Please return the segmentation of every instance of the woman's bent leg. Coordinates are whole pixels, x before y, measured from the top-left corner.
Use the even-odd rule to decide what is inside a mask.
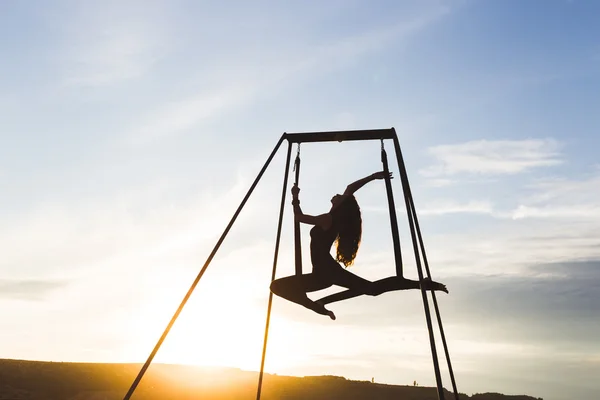
[[[318,275],[312,274],[294,275],[274,280],[270,286],[271,291],[275,294],[281,297],[310,309],[320,314],[330,316],[330,318],[335,319],[334,314],[325,308],[324,305],[317,303],[308,298],[307,292],[318,291],[330,287],[331,283],[321,279]]]

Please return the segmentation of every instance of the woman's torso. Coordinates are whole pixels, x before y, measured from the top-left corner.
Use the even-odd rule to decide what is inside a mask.
[[[339,266],[339,265],[331,255],[331,248],[338,235],[337,229],[333,225],[326,230],[316,224],[310,231],[311,239],[310,249],[311,251],[311,259],[314,268],[317,268],[324,263],[330,263],[332,262]]]

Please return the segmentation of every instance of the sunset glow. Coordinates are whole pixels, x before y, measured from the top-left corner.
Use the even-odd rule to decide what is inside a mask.
[[[592,399],[599,393],[600,281],[600,112],[600,1],[554,1],[394,0],[313,2],[149,0],[99,1],[54,0],[50,1],[0,1],[0,281],[0,359],[144,363],[283,133],[394,128],[398,136],[433,279],[447,285],[449,292],[437,296],[458,388],[463,393],[526,394],[546,400]],[[234,367],[256,372],[260,367],[288,143],[284,141],[246,203],[152,363]],[[356,380],[403,385],[436,386],[436,382],[422,296],[414,289],[361,297],[329,305],[337,320],[276,296],[273,301],[265,370],[280,375],[336,375]],[[303,213],[313,216],[328,212],[333,195],[343,193],[350,183],[383,170],[380,140],[302,143],[299,199]],[[368,280],[391,277],[396,271],[386,185],[376,179],[355,192],[362,219],[362,237],[355,263],[347,270]],[[386,140],[405,278],[419,279],[394,144]],[[276,278],[293,275],[295,250],[291,184],[296,172],[289,168]],[[308,222],[301,229],[303,273],[312,271]],[[451,387],[435,317],[434,327],[445,388]]]

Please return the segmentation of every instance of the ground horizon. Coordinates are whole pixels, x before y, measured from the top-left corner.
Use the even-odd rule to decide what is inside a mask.
[[[96,385],[89,389],[80,388],[82,391],[77,399],[84,399],[97,393],[106,393],[112,391],[116,397],[120,391],[122,396],[130,382],[124,380],[124,367],[129,367],[126,374],[132,380],[142,363],[121,363],[54,361],[7,359],[0,359],[0,372],[5,378],[4,386],[0,387],[0,396],[7,390],[24,392],[23,382],[19,383],[22,379],[31,383],[32,388],[39,386],[35,378],[48,379],[50,371],[41,372],[44,365],[48,368],[60,368],[57,373],[71,376],[75,370],[95,367],[97,370],[87,370],[88,379],[95,380],[94,376],[100,372],[99,367],[105,371],[101,374],[106,375],[106,368],[117,368],[116,381],[120,381],[119,385],[120,389],[116,391],[107,380],[103,377],[104,389]],[[146,379],[153,383],[142,381],[134,393],[143,392],[142,397],[148,394],[149,388],[154,388],[161,392],[177,382],[185,387],[197,387],[199,382],[205,382],[201,386],[206,387],[219,387],[243,385],[252,392],[252,386],[257,387],[258,371],[247,371],[233,367],[218,367],[157,363],[154,370],[148,369]],[[372,379],[355,380],[335,375],[297,376],[265,372],[263,384],[263,389],[273,384],[273,379],[283,380],[288,379],[302,379],[310,382],[333,383],[339,386],[340,382],[369,384],[378,387],[386,386],[391,388],[427,389],[429,394],[423,399],[437,399],[437,389],[433,387],[421,386],[417,382],[400,384],[373,381]],[[539,398],[524,394],[505,394],[498,392],[486,392],[467,394],[459,390],[460,398],[487,399],[480,396],[496,396],[489,399],[501,400],[505,397],[520,400],[539,400]],[[12,364],[20,365],[13,371],[18,371],[19,377],[11,381],[11,377],[15,374],[6,368]],[[69,381],[65,380],[62,384],[62,394],[69,388]],[[444,392],[447,397],[453,398],[453,393],[444,387]],[[157,377],[167,378],[162,383],[156,381]],[[60,375],[56,375],[56,370],[53,380],[60,379]],[[71,367],[71,372],[66,371],[65,366]],[[209,374],[207,382],[205,374]],[[272,394],[266,398],[272,398]],[[332,385],[331,390],[340,390],[334,389]]]

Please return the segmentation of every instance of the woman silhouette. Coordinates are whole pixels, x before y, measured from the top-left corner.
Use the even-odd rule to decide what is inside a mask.
[[[313,269],[311,273],[286,277],[274,280],[269,288],[275,294],[335,320],[335,315],[322,304],[308,298],[307,293],[324,289],[336,285],[344,287],[363,294],[375,296],[390,290],[420,289],[420,282],[400,277],[394,277],[372,282],[355,275],[341,266],[339,261],[347,267],[353,264],[361,241],[362,223],[360,208],[354,196],[355,192],[371,181],[386,178],[386,173],[381,171],[351,183],[341,195],[337,194],[331,198],[332,207],[327,213],[315,216],[303,214],[298,197],[300,189],[294,185],[291,190],[293,198],[292,203],[294,209],[295,221],[315,226],[310,231],[311,239],[310,250]],[[445,285],[426,279],[423,283],[425,290],[437,290],[447,292]],[[330,248],[336,242],[336,260],[330,255]],[[388,172],[388,177],[392,179],[392,174]]]

